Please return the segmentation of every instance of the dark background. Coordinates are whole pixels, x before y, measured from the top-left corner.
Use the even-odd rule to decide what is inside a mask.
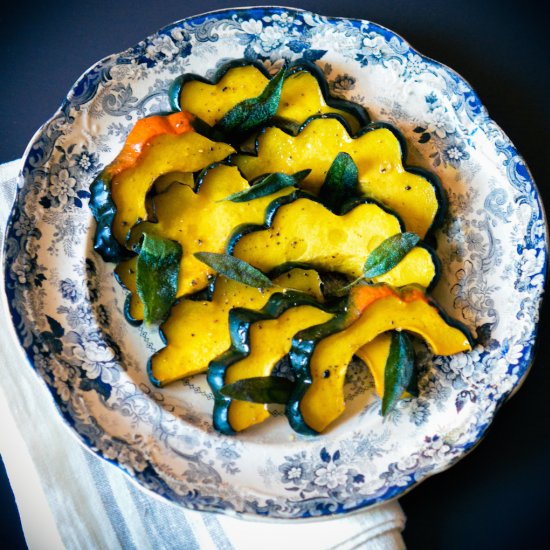
[[[501,409],[483,442],[451,470],[428,479],[400,500],[408,519],[404,536],[408,549],[485,549],[548,548],[550,516],[550,483],[547,476],[550,465],[550,371],[548,367],[549,306],[546,302],[541,319],[538,357],[522,389]],[[547,21],[539,1],[408,0],[402,1],[316,0],[287,4],[325,15],[366,19],[388,27],[406,38],[418,51],[455,69],[475,88],[493,119],[503,128],[528,163],[545,203],[550,205],[549,150],[548,130],[550,126]],[[0,41],[0,163],[20,157],[36,129],[52,115],[73,83],[91,65],[104,56],[123,50],[173,21],[214,9],[252,5],[252,1],[142,1],[138,0],[82,2],[60,0],[54,3],[20,2],[2,10]],[[3,468],[0,468],[0,542],[12,540],[11,548],[24,547],[17,511]]]

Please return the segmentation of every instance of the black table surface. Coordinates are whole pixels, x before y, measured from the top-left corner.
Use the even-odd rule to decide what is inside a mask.
[[[493,119],[501,126],[528,163],[546,205],[550,203],[549,83],[547,24],[541,1],[425,0],[339,0],[295,1],[291,6],[306,9],[325,15],[365,19],[384,25],[406,38],[418,51],[455,69],[474,87]],[[531,371],[520,391],[500,410],[482,443],[450,470],[430,478],[400,499],[408,519],[404,537],[409,549],[544,548],[550,513],[550,484],[546,469],[550,467],[550,416],[548,409],[550,390],[550,370],[547,363],[549,347],[549,306],[546,302],[541,317],[538,354]],[[0,57],[0,163],[20,157],[36,129],[52,115],[76,79],[92,64],[109,54],[123,50],[171,22],[208,10],[253,5],[250,1],[143,1],[137,0],[82,2],[59,0],[54,3],[15,2],[3,9]],[[0,541],[13,540],[12,548],[24,547],[13,498],[2,468],[0,468],[1,529]]]

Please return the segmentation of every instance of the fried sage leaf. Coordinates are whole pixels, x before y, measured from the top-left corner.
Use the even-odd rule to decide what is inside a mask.
[[[348,153],[339,152],[329,169],[319,193],[319,197],[326,206],[336,214],[342,213],[342,207],[348,199],[358,196],[358,169],[353,159]]]
[[[399,331],[393,331],[392,336],[389,354],[386,363],[384,373],[384,393],[382,401],[382,415],[385,416],[393,409],[405,390],[409,387],[413,385],[411,381],[415,374],[414,361],[414,352],[412,344],[406,333]]]
[[[268,83],[260,95],[254,98],[247,99],[239,103],[229,110],[216,125],[217,128],[226,134],[231,136],[244,135],[261,126],[268,122],[276,113],[278,108],[283,82],[286,75],[286,67],[283,67]]]
[[[197,259],[227,277],[252,287],[261,288],[267,288],[274,285],[269,278],[260,271],[244,261],[232,256],[224,254],[204,252],[198,252],[194,254]]]
[[[291,175],[278,172],[265,175],[261,178],[249,188],[230,195],[224,198],[223,201],[240,202],[247,202],[251,200],[267,196],[287,187],[297,186],[311,171],[311,169],[306,169]]]
[[[389,271],[397,265],[420,240],[416,234],[412,233],[399,233],[385,240],[376,248],[371,253],[365,262],[363,275],[350,283],[333,291],[333,295],[337,297],[343,296],[349,292],[353,286],[362,281],[376,277]]]
[[[416,245],[420,239],[415,233],[406,232],[394,235],[385,240],[371,252],[364,265],[364,278],[369,279],[379,276],[389,271],[397,265]]]
[[[221,388],[220,392],[225,396],[236,400],[245,401],[256,403],[271,403],[286,404],[288,401],[294,389],[294,384],[286,378],[275,376],[268,376],[264,377],[256,377],[240,380]]]
[[[136,286],[137,292],[144,305],[144,319],[147,324],[156,323],[165,319],[172,305],[176,295],[182,248],[179,243],[144,232],[136,266]]]

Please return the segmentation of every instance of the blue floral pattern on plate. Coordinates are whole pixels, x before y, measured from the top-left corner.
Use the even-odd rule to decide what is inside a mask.
[[[209,13],[174,23],[128,50],[100,61],[79,79],[55,116],[40,129],[27,148],[17,200],[9,223],[4,253],[5,289],[15,330],[33,368],[49,389],[61,414],[87,448],[122,468],[144,488],[189,508],[271,518],[304,518],[348,513],[398,496],[423,479],[454,464],[480,440],[500,405],[521,383],[531,364],[547,263],[547,228],[537,189],[521,156],[488,114],[472,88],[454,71],[417,53],[403,38],[371,22],[323,17],[309,12],[280,8],[246,8]],[[218,434],[211,427],[212,398],[203,376],[195,377],[159,391],[146,379],[145,360],[161,343],[155,331],[129,326],[122,317],[123,292],[114,281],[111,265],[103,264],[92,250],[93,221],[88,208],[89,185],[100,169],[112,160],[137,117],[168,110],[167,90],[173,78],[186,71],[209,76],[227,60],[243,57],[262,60],[270,71],[276,71],[284,61],[305,58],[317,63],[327,77],[333,94],[364,103],[373,119],[391,121],[406,135],[409,162],[431,170],[441,178],[449,199],[449,217],[436,235],[444,272],[434,294],[447,310],[478,332],[478,343],[472,352],[450,358],[434,357],[420,346],[420,398],[403,400],[384,423],[369,373],[353,364],[346,381],[348,408],[338,424],[321,437],[309,438],[294,435],[276,410],[272,421],[232,439]]]

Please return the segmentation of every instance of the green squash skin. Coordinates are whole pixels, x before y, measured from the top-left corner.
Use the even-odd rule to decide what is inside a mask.
[[[265,221],[263,225],[255,224],[244,224],[236,228],[228,243],[226,250],[227,254],[232,254],[238,241],[248,233],[269,229],[272,225],[276,214],[279,208],[300,199],[304,198],[322,205],[330,211],[332,211],[320,198],[304,190],[299,190],[274,200],[269,205],[266,210]],[[404,228],[404,225],[400,218],[391,210],[372,199],[352,197],[341,207],[341,215],[344,215],[357,206],[361,204],[375,204],[387,213],[392,215],[398,220],[401,232]],[[264,177],[260,176],[254,180]],[[312,268],[309,265],[307,269]],[[309,264],[301,264],[306,266]]]
[[[173,309],[181,300],[206,301],[212,301],[217,277],[214,277],[210,283],[206,288],[191,295],[177,299],[172,306]],[[149,379],[152,384],[159,388],[163,387],[163,385],[152,373],[152,358],[157,354],[154,354],[148,359],[146,367]],[[163,330],[163,323],[159,327],[159,335],[165,347],[169,344]],[[279,270],[278,276],[291,270],[295,266],[289,266],[288,268]],[[137,327],[143,321],[134,321]],[[130,322],[131,317],[129,315],[125,318]],[[313,298],[305,293],[304,296],[308,296],[311,301]],[[290,292],[304,294],[297,291],[290,291]],[[311,269],[311,267],[307,265],[306,269]],[[127,300],[129,305],[129,297]]]
[[[348,113],[355,117],[360,128],[370,123],[371,120],[365,108],[361,105],[354,102],[332,96],[330,93],[328,82],[322,71],[316,64],[304,59],[295,61],[291,64],[287,72],[287,77],[300,71],[309,72],[317,81],[324,100],[328,106]],[[293,128],[297,130],[300,126],[296,124],[288,123],[288,128]]]
[[[299,190],[287,195],[279,198],[270,203],[266,210],[265,222],[263,225],[251,224],[244,224],[236,228],[228,243],[226,250],[226,254],[233,254],[236,245],[240,239],[249,233],[269,229],[272,225],[276,214],[279,208],[283,206],[291,203],[301,198],[305,198],[326,206],[318,197],[301,190]],[[340,215],[344,215],[356,207],[362,204],[375,204],[387,213],[393,216],[398,220],[401,231],[404,231],[404,224],[397,214],[383,205],[372,199],[352,197],[342,205],[340,209]],[[434,249],[424,242],[420,242],[417,246],[426,249],[429,253],[434,265],[434,276],[425,292],[432,291],[438,283],[441,272],[441,263]],[[312,269],[320,271],[319,267],[314,266],[306,262],[287,262],[275,268],[269,272],[268,276],[272,279],[293,268]]]
[[[388,208],[372,199],[360,198],[353,196],[342,204],[338,212],[334,212],[321,198],[310,194],[305,191],[299,190],[291,194],[276,200],[271,203],[266,211],[266,220],[264,225],[246,224],[239,227],[233,235],[227,248],[227,253],[232,254],[235,247],[239,240],[246,235],[255,231],[262,231],[270,228],[273,224],[273,220],[277,211],[280,207],[300,199],[308,199],[323,205],[326,209],[339,216],[343,216],[361,204],[375,204],[385,212],[395,217],[399,223],[400,232],[404,230],[405,226],[398,215]],[[273,279],[294,268],[307,269],[313,269],[322,274],[324,271],[317,268],[306,262],[287,262],[272,269],[267,275]],[[431,256],[435,256],[435,253],[430,252]]]
[[[90,209],[96,222],[96,229],[94,237],[94,248],[100,255],[105,262],[111,262],[116,263],[130,258],[136,254],[127,249],[118,242],[112,234],[112,224],[117,211],[110,192],[111,188],[112,177],[107,175],[107,170],[106,168],[99,173],[90,186],[90,190],[91,196],[89,202]],[[165,116],[172,113],[163,111],[150,116]]]
[[[309,270],[314,269],[318,273],[321,280],[321,292],[323,296],[325,305],[328,306],[336,301],[340,301],[342,297],[336,297],[326,293],[326,279],[335,276],[342,280],[341,286],[350,283],[349,278],[338,272],[331,271],[327,271],[314,267],[310,264],[303,262],[287,262],[276,267],[267,274],[270,279],[274,279],[293,269],[300,269]]]
[[[471,331],[465,324],[458,320],[452,317],[448,314],[433,300],[428,297],[428,300],[431,305],[437,308],[438,311],[443,320],[450,326],[456,328],[461,331],[465,335],[468,340],[471,347],[474,348],[477,343],[477,339],[473,335]]]
[[[287,77],[297,72],[304,71],[310,73],[317,81],[325,103],[330,107],[344,111],[355,117],[360,128],[370,123],[370,118],[364,107],[351,101],[338,98],[331,96],[327,80],[319,67],[312,62],[302,59],[291,63],[286,73]],[[196,81],[210,85],[217,85],[229,70],[237,67],[254,66],[267,78],[271,78],[270,74],[262,63],[257,60],[243,59],[236,59],[225,64],[217,70],[213,78],[209,79],[196,74],[187,74],[181,75],[174,80],[168,91],[168,95],[171,108],[175,111],[181,111],[180,98],[181,89],[187,82]],[[197,117],[193,125],[196,131],[208,137],[212,135],[220,138],[220,133],[213,133],[213,128]],[[282,126],[291,131],[297,131],[300,126],[289,121],[278,120]]]
[[[211,300],[214,286],[215,278],[207,288],[185,297],[188,299],[195,300]],[[199,190],[208,171],[219,165],[224,164],[228,165],[227,161],[221,161],[212,164],[201,170],[195,177],[195,194]],[[135,319],[130,314],[130,306],[131,294],[126,297],[123,310],[125,319],[130,325],[139,327],[144,321]],[[148,222],[157,224],[158,220],[156,213],[155,204],[153,200],[148,209]],[[127,288],[122,282],[119,276],[114,272],[115,278],[122,288],[129,292]],[[129,253],[131,257],[136,256],[135,252],[130,252],[127,248],[122,249]],[[145,220],[141,220],[137,222],[135,227],[139,226]],[[163,335],[162,330],[160,330],[161,337],[166,344]],[[130,240],[131,236],[129,232],[127,242]],[[163,193],[167,192],[169,188],[163,191]],[[180,300],[176,300],[173,305],[174,305]],[[153,183],[151,189],[155,188]],[[155,384],[154,380],[150,380]],[[157,196],[161,194],[160,192]]]
[[[168,97],[171,108],[175,111],[182,111],[180,100],[180,94],[183,87],[187,82],[196,81],[210,85],[216,85],[225,75],[229,70],[238,67],[253,66],[259,70],[266,78],[270,78],[270,74],[262,63],[256,60],[236,59],[225,64],[218,69],[212,79],[208,79],[200,75],[192,73],[186,73],[177,77],[172,83],[168,91]],[[196,132],[213,141],[218,142],[222,142],[227,141],[227,137],[221,132],[219,128],[213,127],[208,124],[196,115],[191,124]]]
[[[296,378],[297,385],[286,407],[285,412],[292,428],[297,432],[304,435],[317,435],[320,433],[307,425],[300,410],[300,404],[301,400],[312,383],[312,377],[310,369],[310,361],[317,344],[323,339],[346,328],[348,324],[346,311],[322,325],[305,329],[294,336],[291,349],[289,355],[292,368]],[[430,304],[438,310],[439,314],[447,324],[460,330],[466,337],[473,349],[475,341],[469,328],[461,322],[451,317],[433,300],[426,296]],[[415,391],[414,385],[411,389]]]
[[[426,249],[429,253],[433,262],[435,271],[434,276],[429,286],[425,289],[425,293],[430,293],[435,287],[439,281],[441,275],[442,267],[441,261],[439,257],[436,253],[434,248],[430,245],[424,242],[420,241],[416,246]]]
[[[90,191],[91,195],[89,205],[91,211],[96,222],[96,228],[94,238],[94,249],[102,258],[106,262],[119,262],[131,258],[135,254],[123,247],[114,237],[112,233],[112,224],[117,211],[110,192],[111,184],[111,177],[107,176],[106,171],[104,170],[95,178],[90,187]]]
[[[138,320],[132,317],[130,313],[131,294],[129,290],[115,271],[113,274],[116,280],[121,287],[128,293],[125,299],[123,310],[124,316],[126,321],[132,326],[137,327],[143,324],[143,320]]]
[[[152,373],[151,358],[149,358],[146,365],[146,369],[149,380],[154,386],[158,388],[162,388],[163,386],[161,383]],[[159,332],[161,335],[163,341],[166,345],[166,340],[162,332],[160,330]]]
[[[336,332],[340,331],[345,327],[347,316],[347,308],[343,306],[343,312],[333,318],[326,323],[305,329],[294,336],[289,356],[291,365],[296,381],[296,387],[285,408],[285,413],[292,429],[302,435],[312,436],[320,434],[307,425],[300,411],[300,403],[302,399],[312,382],[311,374],[308,363],[318,341]]]
[[[401,159],[404,169],[409,172],[419,176],[426,180],[433,187],[438,206],[438,208],[433,220],[423,239],[435,247],[435,240],[434,233],[442,224],[447,213],[448,207],[448,198],[439,178],[436,174],[417,166],[412,166],[407,163],[407,143],[402,133],[394,126],[385,122],[372,122],[365,127],[353,138],[358,138],[370,131],[381,129],[386,129],[392,132],[400,144],[401,154]]]
[[[181,300],[206,301],[211,301],[213,295],[216,277],[214,278],[208,287],[189,296],[179,298],[172,303],[172,308],[176,306]],[[160,388],[165,386],[152,374],[152,359],[158,351],[147,359],[146,369],[149,380],[155,387]],[[168,341],[162,328],[163,324],[158,326],[158,333],[165,348],[168,344]],[[141,320],[136,323],[141,324]],[[128,316],[126,318],[128,321]],[[167,318],[169,318],[169,314]]]
[[[239,67],[252,66],[258,69],[269,80],[271,76],[261,61],[246,59],[243,58],[229,61],[220,67],[210,80],[200,75],[192,73],[186,73],[177,77],[173,82],[169,88],[168,95],[171,108],[175,111],[181,111],[180,98],[181,89],[187,82],[196,81],[209,85],[217,85],[229,70]]]
[[[277,293],[272,295],[266,305],[260,311],[254,311],[243,308],[235,308],[229,312],[229,326],[232,344],[230,348],[210,363],[208,369],[207,380],[214,395],[213,423],[216,430],[225,435],[232,435],[236,433],[230,424],[228,418],[228,412],[231,399],[221,394],[220,390],[225,384],[225,373],[231,365],[247,356],[250,352],[249,329],[254,322],[279,318],[288,309],[303,305],[310,305],[327,312],[332,311],[317,302],[310,295],[297,291],[289,291],[285,293]]]
[[[238,241],[247,234],[252,232],[264,230],[270,228],[273,222],[275,215],[280,207],[291,203],[300,198],[306,198],[314,201],[319,202],[318,198],[304,191],[299,190],[287,195],[276,199],[269,204],[265,212],[265,221],[263,225],[255,224],[243,224],[237,227],[228,242],[225,252],[231,256]]]
[[[208,287],[184,298],[188,300],[201,301],[211,301],[214,289],[215,277]],[[131,294],[129,293],[126,297],[124,302],[123,311],[125,319],[131,326],[138,327],[143,324],[143,320],[136,319],[131,316],[130,311]],[[129,292],[128,288],[124,284],[116,272],[114,272],[115,279],[125,291]],[[162,330],[162,323],[159,327],[159,334],[164,344],[168,344]],[[183,297],[182,298],[175,300],[171,307],[174,307]],[[158,385],[158,381],[153,380],[154,379],[150,377],[153,384]]]
[[[158,223],[158,217],[157,215],[155,202],[153,199],[148,207],[148,220],[138,220],[131,230],[133,231],[129,231],[126,240],[128,249],[136,250],[138,243],[130,244],[133,237],[134,230],[139,227],[142,223]],[[205,179],[208,173],[208,172],[221,165],[232,166],[229,159],[224,159],[224,160],[213,163],[200,170],[194,177],[195,183],[193,190],[194,194],[198,194]],[[174,182],[166,189],[161,193],[154,195],[157,197],[167,192],[174,184],[181,185],[178,182]],[[151,187],[153,190],[154,184]]]
[[[436,229],[440,227],[446,215],[448,206],[448,201],[446,193],[437,175],[420,167],[408,165],[406,161],[407,157],[407,143],[402,133],[394,126],[386,122],[370,122],[353,135],[350,127],[346,120],[339,115],[332,113],[315,115],[308,118],[303,124],[296,128],[292,128],[287,124],[270,124],[263,127],[257,134],[254,147],[254,151],[250,153],[241,153],[242,156],[252,156],[257,157],[260,145],[260,139],[267,129],[271,127],[276,127],[293,137],[295,137],[300,133],[313,121],[319,119],[336,119],[353,139],[359,138],[368,132],[380,129],[387,129],[395,136],[399,143],[401,151],[401,161],[404,169],[409,172],[419,176],[426,180],[433,187],[438,206],[438,208],[433,220],[425,235],[424,240],[435,243],[433,235]]]
[[[228,158],[225,160],[213,163],[200,171],[195,177],[195,183],[194,192],[198,193],[209,171],[210,171],[221,165],[233,166]],[[204,300],[211,301],[214,288],[215,277],[208,287],[191,295],[185,297],[186,299],[197,300],[199,301]],[[129,313],[130,307],[130,296],[127,296],[124,307],[124,315],[127,322],[133,326],[140,326],[143,321],[134,319]],[[151,202],[150,209],[150,217],[146,222],[153,223],[158,222],[154,201]],[[253,224],[245,224],[247,225],[237,227],[234,236],[242,229],[255,227],[256,231],[265,226],[257,226]],[[266,216],[268,216],[271,209],[275,202],[280,201],[284,202],[285,196],[275,200],[267,207]],[[298,191],[288,196],[293,196],[297,193],[300,193],[300,197],[305,197],[317,200],[315,197],[304,192]],[[278,268],[277,276],[290,270],[292,267],[289,263],[287,267]],[[117,275],[115,272],[115,277],[120,285],[126,290],[128,290]],[[129,258],[137,254],[125,248],[123,250],[129,254]],[[159,387],[158,381],[154,377],[150,376],[151,382]],[[233,236],[231,236],[227,249],[235,247],[232,243]],[[134,227],[140,227],[138,226],[146,220],[139,220]],[[160,327],[160,334],[163,340],[166,344],[162,331]],[[131,240],[131,233],[128,233],[127,242]],[[313,269],[310,265],[305,266],[304,269]],[[176,300],[173,305],[175,305],[180,300]],[[162,192],[167,193],[169,188]],[[137,248],[137,243],[136,245],[131,248]],[[155,196],[161,195],[161,192]]]

